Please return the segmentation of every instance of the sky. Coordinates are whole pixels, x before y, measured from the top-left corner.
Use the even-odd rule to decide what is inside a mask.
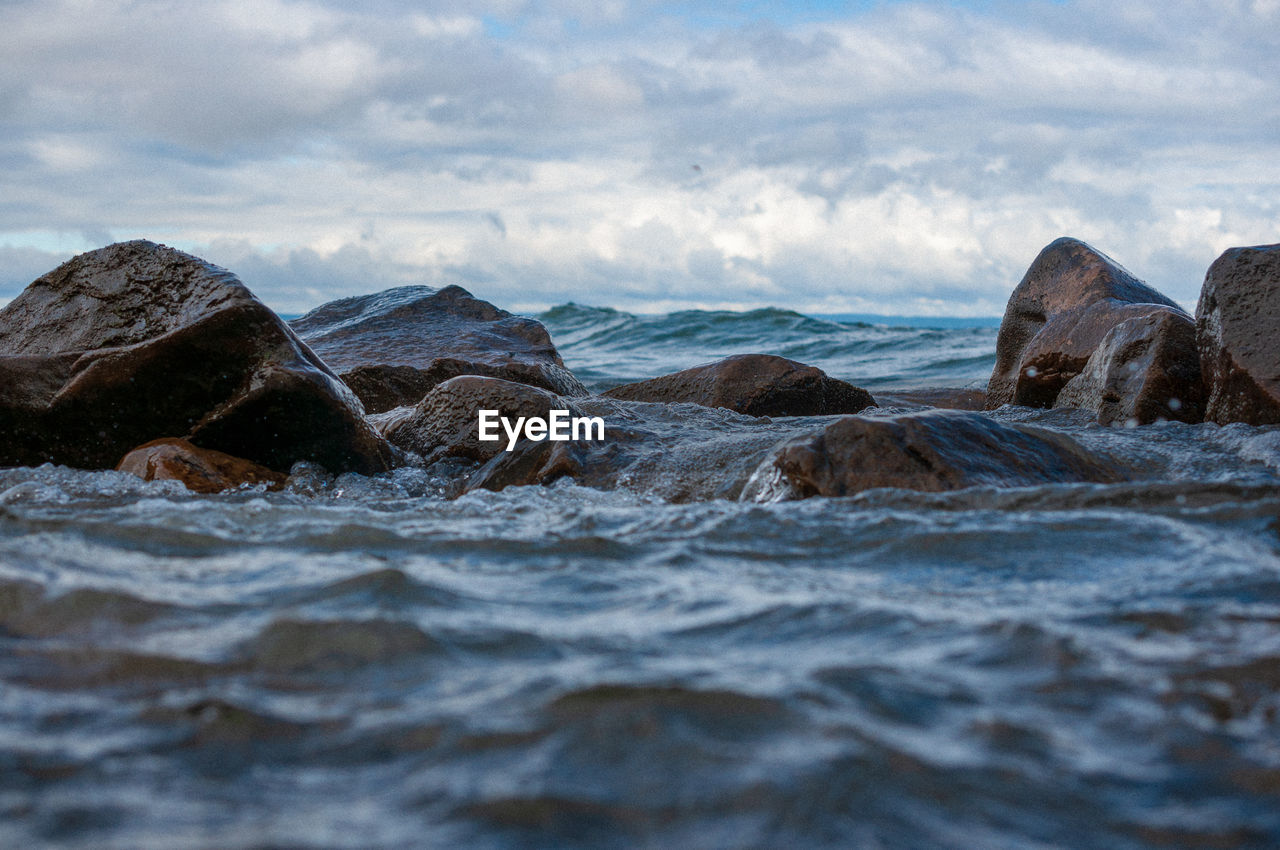
[[[635,311],[776,306],[812,313],[996,316],[1039,249],[1061,235],[1084,239],[1169,296],[1193,309],[1207,265],[1227,247],[1280,242],[1280,0],[1082,0],[1014,2],[661,2],[657,0],[369,0],[358,7],[321,0],[0,0],[0,304],[74,253],[137,237],[173,245],[236,272],[265,302],[283,313],[303,312],[328,300],[404,284],[459,285],[509,310],[530,311],[570,301]]]

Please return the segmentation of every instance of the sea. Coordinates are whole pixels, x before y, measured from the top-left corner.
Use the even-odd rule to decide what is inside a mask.
[[[642,489],[595,490],[568,482],[453,497],[440,473],[408,467],[371,478],[300,467],[285,490],[196,495],[176,484],[51,466],[0,470],[0,848],[789,848],[1260,848],[1280,845],[1280,428],[1173,424],[1103,428],[1078,411],[1006,408],[990,415],[1059,431],[1142,471],[1136,481],[926,493],[881,488],[850,497],[760,503],[717,500],[672,503]],[[998,322],[803,316],[783,309],[646,316],[568,304],[541,314],[568,367],[595,391],[747,351],[786,355],[882,395],[917,387],[984,387],[993,365]]]

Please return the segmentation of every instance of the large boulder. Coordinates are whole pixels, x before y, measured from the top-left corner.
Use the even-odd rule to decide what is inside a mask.
[[[1126,477],[1125,472],[1099,458],[1066,436],[1030,426],[1000,423],[978,412],[927,411],[884,418],[865,416],[846,416],[815,432],[804,434],[782,444],[756,470],[742,495],[743,500],[770,501],[818,496],[844,496],[874,488],[886,487],[925,491],[945,491],[977,486],[1017,487],[1054,483],[1118,481]]]
[[[1208,398],[1204,418],[1218,423],[1243,422],[1257,425],[1280,423],[1280,245],[1230,248],[1213,263],[1207,272],[1196,312],[1197,340]]]
[[[1162,419],[1196,423],[1203,419],[1203,393],[1194,322],[1181,311],[1160,308],[1146,315],[1125,320],[1111,329],[1098,345],[1080,373],[1065,384],[1054,405],[1095,411],[1101,424],[1145,425]]]
[[[171,438],[152,441],[137,448],[125,455],[117,466],[117,470],[133,474],[145,480],[176,480],[194,492],[215,493],[248,485],[263,485],[272,490],[282,489],[287,476],[250,461],[210,449],[202,449],[184,440]]]
[[[1042,250],[1011,295],[997,338],[997,361],[987,388],[987,407],[992,409],[1008,403],[1037,407],[1053,407],[1063,387],[1081,372],[1103,339],[1120,323],[1165,309],[1187,315],[1173,302],[1129,273],[1112,260],[1081,241],[1061,237]]]
[[[544,326],[534,319],[515,316],[471,295],[461,287],[406,286],[330,302],[291,322],[293,329],[352,387],[370,413],[384,412],[399,406],[416,404],[435,385],[462,374],[488,376],[540,387],[561,395],[580,396],[588,393],[581,383],[566,369]]]
[[[777,356],[761,354],[743,354],[728,357],[712,363],[648,380],[616,387],[603,394],[609,397],[624,400],[666,403],[689,403],[724,408],[751,416],[796,416],[856,413],[876,403],[867,391],[842,381],[828,377],[821,369]]]
[[[193,443],[285,471],[297,460],[316,461],[334,471],[378,472],[388,467],[392,450],[365,421],[360,401],[293,332],[230,272],[172,248],[141,240],[116,244],[75,257],[36,281],[1,311],[0,315],[0,465],[33,465],[48,462],[88,468],[113,468],[127,451],[153,439],[180,436]]]

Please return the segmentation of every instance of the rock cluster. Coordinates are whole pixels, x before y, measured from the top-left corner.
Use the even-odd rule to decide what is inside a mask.
[[[997,341],[997,362],[987,389],[987,408],[1010,403],[1038,407],[1071,407],[1093,411],[1101,424],[1144,424],[1161,420],[1241,422],[1257,425],[1280,423],[1280,251],[1280,245],[1228,249],[1208,268],[1193,320],[1169,299],[1142,283],[1109,258],[1084,243],[1066,238],[1054,241],[1041,252],[1011,296]]]
[[[450,464],[457,493],[571,479],[587,487],[635,489],[672,500],[723,498],[767,500],[852,494],[880,486],[932,491],[973,487],[1126,480],[1139,472],[1095,453],[1061,433],[1003,421],[1021,414],[983,412],[1010,405],[1088,410],[1100,423],[1134,425],[1166,420],[1280,424],[1280,246],[1229,249],[1209,268],[1194,319],[1106,256],[1076,239],[1058,239],[1040,252],[1011,296],[997,340],[997,362],[987,389],[906,390],[876,402],[866,391],[801,363],[766,354],[745,354],[591,395],[566,367],[542,324],[502,311],[459,288],[406,287],[326,304],[288,326],[258,300],[233,274],[184,253],[146,241],[120,243],[76,257],[39,279],[0,312],[0,464],[117,468],[150,479],[177,479],[198,492],[215,492],[247,484],[280,487],[296,462],[369,474],[399,463]],[[603,440],[478,439],[478,412],[483,408],[513,420],[561,412],[608,422]]]
[[[1096,410],[1105,423],[1133,418],[1144,424],[1159,417],[1198,421],[1200,384],[1198,363],[1183,343],[1194,331],[1193,320],[1172,301],[1133,276],[1108,257],[1080,241],[1062,237],[1042,250],[1010,297],[997,340],[997,362],[987,388],[987,407],[992,408],[1008,403],[1037,407],[1070,406]],[[1160,373],[1148,378],[1147,370]]]
[[[389,468],[391,449],[366,421],[360,401],[296,335],[231,273],[169,247],[133,240],[80,255],[30,284],[0,315],[0,465],[32,465],[48,462],[88,468],[112,468],[129,449],[158,438],[176,437],[283,471],[299,460],[312,460],[332,469],[373,473]]]

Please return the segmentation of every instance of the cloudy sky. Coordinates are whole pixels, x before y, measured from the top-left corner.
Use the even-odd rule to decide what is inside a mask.
[[[322,0],[0,0],[0,304],[72,253],[141,236],[188,250],[233,270],[277,310],[297,313],[330,299],[406,283],[459,284],[507,308],[529,310],[568,301],[648,312],[691,307],[783,306],[812,312],[995,315],[1040,247],[1062,234],[1084,238],[1179,301],[1193,306],[1206,266],[1227,246],[1280,242],[1280,0],[997,2],[662,2],[655,0],[484,0],[429,2],[369,0],[358,10]]]

